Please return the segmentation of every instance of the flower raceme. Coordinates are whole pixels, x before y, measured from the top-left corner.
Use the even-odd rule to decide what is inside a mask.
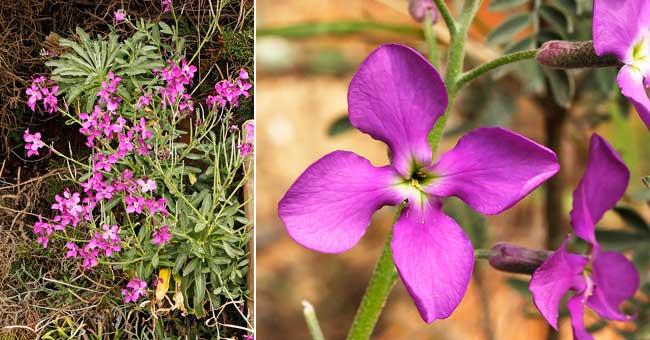
[[[29,97],[27,103],[31,110],[35,112],[37,103],[42,100],[45,110],[51,114],[58,111],[58,101],[56,96],[58,92],[58,86],[51,80],[49,80],[42,76],[34,78],[31,87],[26,89],[26,93]]]
[[[646,0],[595,0],[593,15],[593,41],[596,52],[599,56],[610,55],[616,56],[624,65],[618,73],[617,82],[624,96],[628,98],[635,107],[646,126],[650,129],[650,19],[650,2]]]
[[[25,141],[25,148],[27,152],[27,157],[30,157],[34,155],[39,155],[39,149],[45,146],[44,142],[41,140],[41,136],[40,132],[38,132],[31,134],[28,129],[26,129],[23,136],[23,140]]]
[[[392,154],[390,166],[376,167],[354,152],[334,151],[312,164],[293,184],[279,203],[279,215],[291,237],[305,247],[325,253],[339,253],[352,248],[364,234],[374,212],[383,206],[407,202],[394,226],[391,248],[396,267],[422,317],[427,323],[449,316],[460,302],[468,286],[474,263],[473,248],[468,238],[456,222],[442,211],[441,197],[456,196],[481,213],[496,214],[512,206],[559,170],[556,155],[549,149],[513,132],[500,128],[480,128],[466,134],[453,149],[444,154],[434,164],[427,136],[438,118],[443,115],[448,103],[446,88],[439,74],[429,62],[411,48],[399,45],[383,45],[373,52],[362,64],[350,83],[348,98],[350,121],[355,128],[388,145]]]
[[[533,274],[530,285],[534,303],[550,325],[557,329],[558,310],[561,299],[568,291],[576,293],[569,298],[568,305],[575,340],[594,340],[585,328],[583,317],[585,306],[590,307],[602,317],[611,320],[626,321],[632,318],[620,312],[618,308],[622,302],[633,296],[639,285],[639,275],[633,264],[621,254],[611,251],[602,251],[595,237],[595,223],[599,221],[607,210],[611,209],[624,194],[629,180],[629,171],[621,159],[606,141],[598,135],[594,135],[591,139],[587,169],[573,195],[573,209],[570,214],[573,227],[576,236],[588,242],[590,246],[589,256],[567,252],[568,236],[562,244]]]

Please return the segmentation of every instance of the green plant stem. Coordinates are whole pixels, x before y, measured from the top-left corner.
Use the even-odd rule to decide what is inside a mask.
[[[459,88],[458,81],[463,68],[465,52],[465,44],[471,23],[477,12],[481,4],[481,0],[466,0],[463,6],[457,25],[453,31],[450,28],[451,38],[448,54],[448,64],[444,80],[448,93],[448,105],[445,114],[438,119],[434,127],[429,135],[429,143],[434,154],[438,146],[449,114]]]
[[[436,38],[434,32],[433,33],[432,15],[431,11],[427,11],[424,19],[422,23],[423,27],[424,36],[428,46],[429,54],[429,60],[433,66],[437,69],[439,69],[439,58]]]
[[[454,35],[456,31],[456,23],[449,10],[444,0],[434,0],[434,2],[439,12],[450,32],[450,35]]]
[[[274,36],[279,36],[291,38],[306,38],[319,35],[340,34],[352,34],[367,31],[377,30],[382,31],[388,31],[401,34],[408,34],[418,36],[422,35],[421,30],[416,27],[386,23],[367,21],[336,21],[331,22],[303,24],[274,28],[262,28],[257,30],[257,37]]]
[[[308,301],[303,301],[303,313],[311,335],[313,340],[324,340],[324,336],[320,326],[314,309],[312,305]]]
[[[466,72],[461,75],[457,82],[457,87],[461,88],[465,85],[471,81],[488,72],[498,67],[508,64],[528,59],[534,58],[539,50],[533,49],[524,51],[516,52],[499,57],[493,60],[483,64],[471,70]]]
[[[475,249],[474,254],[475,258],[478,259],[490,259],[488,258],[496,253],[493,250],[489,249]]]
[[[373,273],[362,301],[347,337],[348,340],[365,340],[369,339],[390,292],[398,277],[397,271],[393,262],[391,249],[392,231],[385,245],[381,255]]]

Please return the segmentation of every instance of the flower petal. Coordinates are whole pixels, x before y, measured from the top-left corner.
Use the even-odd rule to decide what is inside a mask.
[[[435,198],[432,202],[422,202],[409,203],[402,212],[394,227],[394,235],[391,245],[395,264],[404,283],[415,303],[424,321],[430,323],[437,319],[448,318],[462,299],[468,286],[474,263],[473,247],[469,239],[455,221],[443,213],[441,209],[441,202]]]
[[[291,237],[305,247],[318,251],[329,253],[337,253],[350,249],[360,240],[368,226],[374,212],[383,206],[399,204],[403,199],[391,186],[397,177],[393,167],[374,167],[368,160],[351,152],[335,151],[323,157],[306,169],[290,188],[279,203],[279,215]]]
[[[647,83],[650,82],[650,75],[644,80],[643,74],[638,70],[633,67],[627,65],[622,67],[618,74],[617,81],[623,95],[627,97],[636,109],[640,117],[647,127],[650,129],[650,100],[647,88]]]
[[[587,167],[581,180],[573,194],[573,208],[570,214],[573,227],[576,235],[597,247],[597,242],[595,238],[595,225],[602,217],[605,212],[614,207],[617,201],[623,196],[628,184],[630,174],[624,163],[607,141],[595,133],[591,138],[589,152],[589,157]]]
[[[559,248],[533,273],[529,287],[533,297],[533,301],[540,312],[553,328],[557,329],[557,323],[560,300],[571,289],[581,291],[585,289],[586,284],[582,273],[587,263],[587,259],[585,256],[568,253],[566,247],[569,237],[567,237]]]
[[[639,274],[634,265],[624,256],[616,252],[608,251],[599,253],[593,262],[593,267],[592,278],[595,285],[593,295],[588,298],[587,302],[589,307],[599,313],[601,317],[612,320],[627,321],[633,318],[620,312],[618,307],[624,301],[632,297],[638,288],[640,279]]]
[[[389,44],[381,46],[366,58],[352,79],[348,93],[349,116],[352,125],[361,131],[389,145],[392,152],[392,162],[397,171],[404,176],[410,175],[414,161],[421,165],[427,165],[431,162],[432,154],[427,138],[436,121],[444,112],[448,103],[447,91],[440,75],[428,61],[413,49],[401,45]]]
[[[569,299],[568,304],[568,308],[571,320],[572,330],[573,330],[574,340],[594,340],[593,336],[585,329],[584,320],[584,313],[585,299],[583,294],[578,294]]]
[[[595,0],[593,14],[593,38],[595,50],[598,55],[612,54],[616,56],[625,63],[630,63],[632,60],[632,47],[642,38],[642,34],[647,32],[650,27],[650,23],[647,19],[650,15],[650,3],[646,0]]]
[[[479,212],[486,214],[496,214],[512,206],[560,170],[556,155],[553,151],[522,136],[502,128],[494,127],[476,129],[462,137],[455,147],[443,155],[430,169],[436,176],[440,176],[424,189],[431,194],[439,196],[457,196]]]

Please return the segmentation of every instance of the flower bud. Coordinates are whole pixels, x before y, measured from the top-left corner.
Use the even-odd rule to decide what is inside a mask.
[[[425,18],[428,11],[431,16],[432,24],[436,22],[439,16],[438,11],[432,0],[409,0],[409,13],[414,20],[418,22],[422,22]]]
[[[536,61],[541,65],[552,68],[566,69],[577,68],[610,67],[621,66],[620,60],[613,56],[598,56],[595,51],[592,41],[586,41],[574,42],[554,40],[544,43],[537,54]]]
[[[531,274],[542,264],[551,253],[550,251],[540,250],[533,250],[506,243],[498,243],[491,248],[491,254],[489,257],[489,262],[492,267],[499,270],[512,273]]]

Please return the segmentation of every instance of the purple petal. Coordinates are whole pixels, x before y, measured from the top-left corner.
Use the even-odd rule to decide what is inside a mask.
[[[646,0],[594,0],[593,23],[593,39],[595,49],[598,55],[611,54],[616,56],[625,63],[630,63],[632,60],[632,47],[641,40],[643,33],[648,31],[650,24],[648,17],[650,17],[650,3]]]
[[[415,162],[421,165],[429,165],[433,154],[426,138],[436,121],[444,112],[448,103],[446,88],[440,75],[430,63],[416,51],[406,46],[390,44],[381,46],[366,58],[352,79],[348,93],[349,116],[352,125],[376,139],[388,144],[392,152],[392,162],[397,171],[404,176],[409,175]]]
[[[374,212],[383,206],[399,204],[403,199],[391,186],[397,179],[397,175],[392,167],[374,167],[368,160],[351,152],[335,151],[323,157],[306,169],[290,188],[279,203],[279,215],[291,237],[305,247],[318,251],[329,253],[337,253],[350,249],[360,240],[368,226]]]
[[[441,202],[435,198],[432,202],[411,202],[402,212],[394,227],[394,236],[391,244],[395,263],[403,282],[414,301],[424,321],[430,323],[437,319],[448,318],[462,299],[467,289],[473,268],[474,260],[473,248],[471,242],[456,222],[441,211]]]
[[[585,330],[584,321],[584,313],[585,299],[583,294],[578,294],[569,299],[568,304],[568,308],[571,320],[572,330],[573,330],[574,340],[594,340],[593,336]]]
[[[438,177],[425,190],[433,195],[442,196],[457,196],[479,212],[486,214],[496,214],[512,206],[557,172],[559,167],[555,153],[549,149],[526,138],[505,129],[496,127],[492,128],[479,128],[463,136],[454,148],[443,155],[430,170]]]
[[[605,139],[594,133],[591,138],[587,168],[573,195],[573,208],[570,214],[573,227],[577,236],[596,246],[595,231],[595,225],[602,217],[605,212],[614,207],[617,201],[621,198],[625,191],[629,180],[629,171],[622,160]]]
[[[593,269],[592,276],[595,286],[593,295],[588,298],[587,302],[589,307],[599,313],[601,317],[613,320],[626,321],[632,319],[632,317],[621,313],[618,308],[621,303],[634,295],[639,286],[639,274],[634,265],[620,253],[608,251],[599,253],[593,262]]]
[[[582,274],[587,263],[587,259],[585,256],[568,253],[566,247],[569,237],[567,237],[558,250],[553,253],[533,274],[530,282],[529,289],[532,294],[534,302],[540,312],[553,328],[557,329],[558,310],[561,298],[571,289],[581,291],[585,289],[585,280]]]
[[[647,83],[650,82],[650,76],[644,80],[644,77],[641,72],[633,67],[625,65],[619,72],[617,79],[618,84],[621,89],[623,95],[627,97],[636,109],[640,117],[647,127],[650,129],[650,99],[648,93],[648,87]]]

